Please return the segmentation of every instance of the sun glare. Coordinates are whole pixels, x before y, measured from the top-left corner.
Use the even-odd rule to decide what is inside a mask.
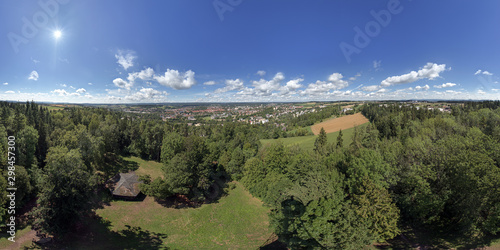
[[[53,34],[56,39],[58,39],[62,36],[62,32],[59,30],[55,30]]]

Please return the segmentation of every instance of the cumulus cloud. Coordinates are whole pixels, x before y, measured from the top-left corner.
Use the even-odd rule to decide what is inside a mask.
[[[6,82],[4,83],[2,84],[4,85],[8,85],[8,83]]]
[[[124,88],[125,89],[130,90],[130,89],[133,85],[133,83],[129,82],[126,81],[121,78],[117,78],[113,80],[113,84],[116,86],[120,88]]]
[[[485,74],[483,75],[488,75],[490,76],[494,74],[489,72],[490,71],[477,70],[474,75]]]
[[[180,71],[168,69],[167,70],[163,76],[159,76],[155,75],[154,78],[158,83],[164,86],[170,87],[177,90],[184,89],[188,89],[192,87],[192,86],[196,84],[196,81],[194,77],[196,73],[190,70],[189,70],[183,73],[178,72]]]
[[[434,85],[435,88],[444,88],[456,86],[456,84],[454,83],[443,83],[445,84],[438,85]]]
[[[266,73],[266,71],[260,70],[259,71],[258,70],[256,74],[261,76],[261,77],[265,75]]]
[[[214,81],[206,81],[208,82],[204,82],[203,85],[211,86],[216,84],[216,82]]]
[[[364,91],[368,92],[372,92],[378,90],[380,87],[377,85],[369,85],[371,86],[367,86],[360,88]]]
[[[349,84],[347,81],[343,80],[343,75],[339,73],[333,73],[333,74],[329,76],[328,81],[316,81],[316,83],[310,83],[306,89],[302,91],[301,90],[301,95],[323,95],[328,94],[332,90],[336,90],[346,88]]]
[[[418,71],[412,71],[409,73],[402,75],[389,77],[381,82],[381,86],[386,87],[399,84],[411,83],[421,79],[427,79],[432,80],[438,77],[440,73],[446,70],[446,64],[440,64],[440,65],[433,63],[428,63]]]
[[[136,79],[146,80],[150,80],[153,79],[154,74],[154,70],[151,68],[147,68],[139,72],[128,73],[127,81],[121,78],[117,78],[113,80],[113,84],[118,87],[121,88],[129,90],[133,86]]]
[[[32,71],[29,76],[28,79],[31,80],[37,81],[39,77],[39,75],[37,71]]]
[[[215,90],[214,93],[222,93],[235,90],[239,90],[243,89],[244,85],[244,83],[242,80],[238,79],[232,80],[233,79],[229,79],[225,81],[226,86]]]
[[[118,50],[117,54],[115,54],[115,58],[117,59],[117,63],[119,64],[126,70],[134,65],[133,61],[137,58],[134,51],[130,50]]]
[[[252,85],[254,86],[254,90],[257,95],[262,96],[267,96],[271,95],[273,91],[278,91],[281,87],[280,83],[285,79],[284,75],[282,72],[278,72],[272,79],[268,81],[264,79],[260,79],[259,81],[253,81]]]
[[[303,86],[302,84],[299,84],[305,80],[301,78],[298,78],[296,79],[291,80],[286,83],[285,87],[291,90],[295,90]]]
[[[131,95],[126,95],[125,99],[133,101],[142,101],[146,100],[151,101],[155,101],[159,99],[165,98],[167,94],[167,92],[163,91],[159,91],[152,88],[141,88],[141,90]]]
[[[16,92],[12,91],[5,91],[6,94],[14,94]]]
[[[76,93],[84,93],[87,91],[83,88],[79,88],[81,89],[76,90]]]
[[[151,80],[154,74],[154,70],[153,69],[148,67],[148,68],[145,69],[139,72],[129,73],[127,79],[128,81],[132,83],[138,78],[142,80]]]
[[[486,94],[486,92],[482,90],[478,90],[477,93],[482,95]]]
[[[424,85],[426,86],[417,86],[413,89],[415,89],[415,91],[425,90],[429,90],[430,89],[429,85]]]
[[[93,85],[93,83],[88,83],[88,85]]]
[[[60,96],[66,96],[70,94],[65,90],[63,89],[55,89],[54,91],[50,91],[52,92],[50,93],[57,94]]]

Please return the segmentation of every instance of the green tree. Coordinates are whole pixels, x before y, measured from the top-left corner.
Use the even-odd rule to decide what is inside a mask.
[[[338,135],[337,138],[336,148],[342,148],[343,146],[343,135],[342,130],[340,130]]]
[[[400,233],[398,226],[399,214],[399,210],[393,202],[388,192],[385,188],[376,185],[369,179],[366,176],[363,180],[362,187],[360,187],[359,194],[355,194],[353,198],[353,202],[355,206],[355,211],[357,215],[362,217],[366,222],[371,235],[377,240],[381,242],[394,238]]]
[[[320,153],[324,153],[327,143],[327,136],[325,131],[323,127],[322,127],[318,136],[315,141],[314,146],[314,151]]]
[[[55,147],[50,149],[47,158],[47,164],[41,179],[41,184],[38,205],[32,213],[35,220],[32,226],[37,230],[51,234],[57,237],[63,235],[73,228],[74,223],[81,221],[83,217],[91,213],[93,206],[92,200],[95,194],[96,182],[92,175],[87,171],[80,154],[77,150],[68,151],[68,149],[63,147]]]
[[[161,149],[161,161],[166,164],[177,154],[183,151],[184,149],[184,137],[183,137],[179,134],[175,132],[169,132],[164,135],[162,146]]]
[[[31,126],[27,126],[22,130],[20,131],[16,139],[17,148],[18,152],[18,164],[30,168],[34,164],[36,164],[36,156],[35,158],[36,147],[38,143],[38,131]]]

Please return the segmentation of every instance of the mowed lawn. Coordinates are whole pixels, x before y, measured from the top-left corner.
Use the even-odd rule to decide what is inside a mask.
[[[337,118],[332,119],[316,124],[311,127],[312,132],[316,135],[318,135],[322,127],[325,129],[326,133],[336,132],[340,130],[344,130],[358,126],[369,122],[369,120],[360,113],[356,113],[356,114],[344,116]]]
[[[262,139],[260,143],[264,146],[280,140],[285,146],[289,146],[297,144],[303,149],[308,150],[314,150],[314,143],[318,135],[312,135],[310,136],[292,137],[288,138],[270,139]],[[343,136],[343,142],[344,146],[349,145],[352,141],[352,137],[354,133],[354,128],[349,128],[351,129],[342,130]],[[339,132],[327,133],[327,143],[336,143]],[[362,124],[364,125],[357,126],[358,129],[365,129],[368,123]]]
[[[167,208],[155,202],[153,198],[148,197],[142,202],[114,201],[96,212],[105,220],[111,222],[110,229],[118,233],[131,227],[138,227],[142,230],[151,233],[164,235],[162,247],[177,249],[256,249],[263,245],[272,233],[269,229],[268,209],[262,206],[262,202],[249,194],[240,183],[235,182],[236,187],[215,203],[203,205],[197,208]],[[122,245],[120,242],[105,243],[108,247]]]
[[[159,177],[163,178],[163,173],[162,168],[163,164],[155,161],[147,161],[142,159],[138,157],[124,157],[124,160],[129,161],[131,161],[137,163],[139,167],[135,172],[138,175],[150,175],[152,179],[157,179],[155,178]]]

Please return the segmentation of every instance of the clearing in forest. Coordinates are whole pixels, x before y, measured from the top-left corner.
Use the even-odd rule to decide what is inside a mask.
[[[342,129],[343,130],[355,127],[363,124],[369,122],[369,120],[360,113],[356,113],[356,114],[344,116],[342,117],[336,118],[316,124],[312,126],[311,125],[311,129],[314,134],[314,135],[318,135],[322,127],[325,129],[326,133],[329,133],[336,132]]]

